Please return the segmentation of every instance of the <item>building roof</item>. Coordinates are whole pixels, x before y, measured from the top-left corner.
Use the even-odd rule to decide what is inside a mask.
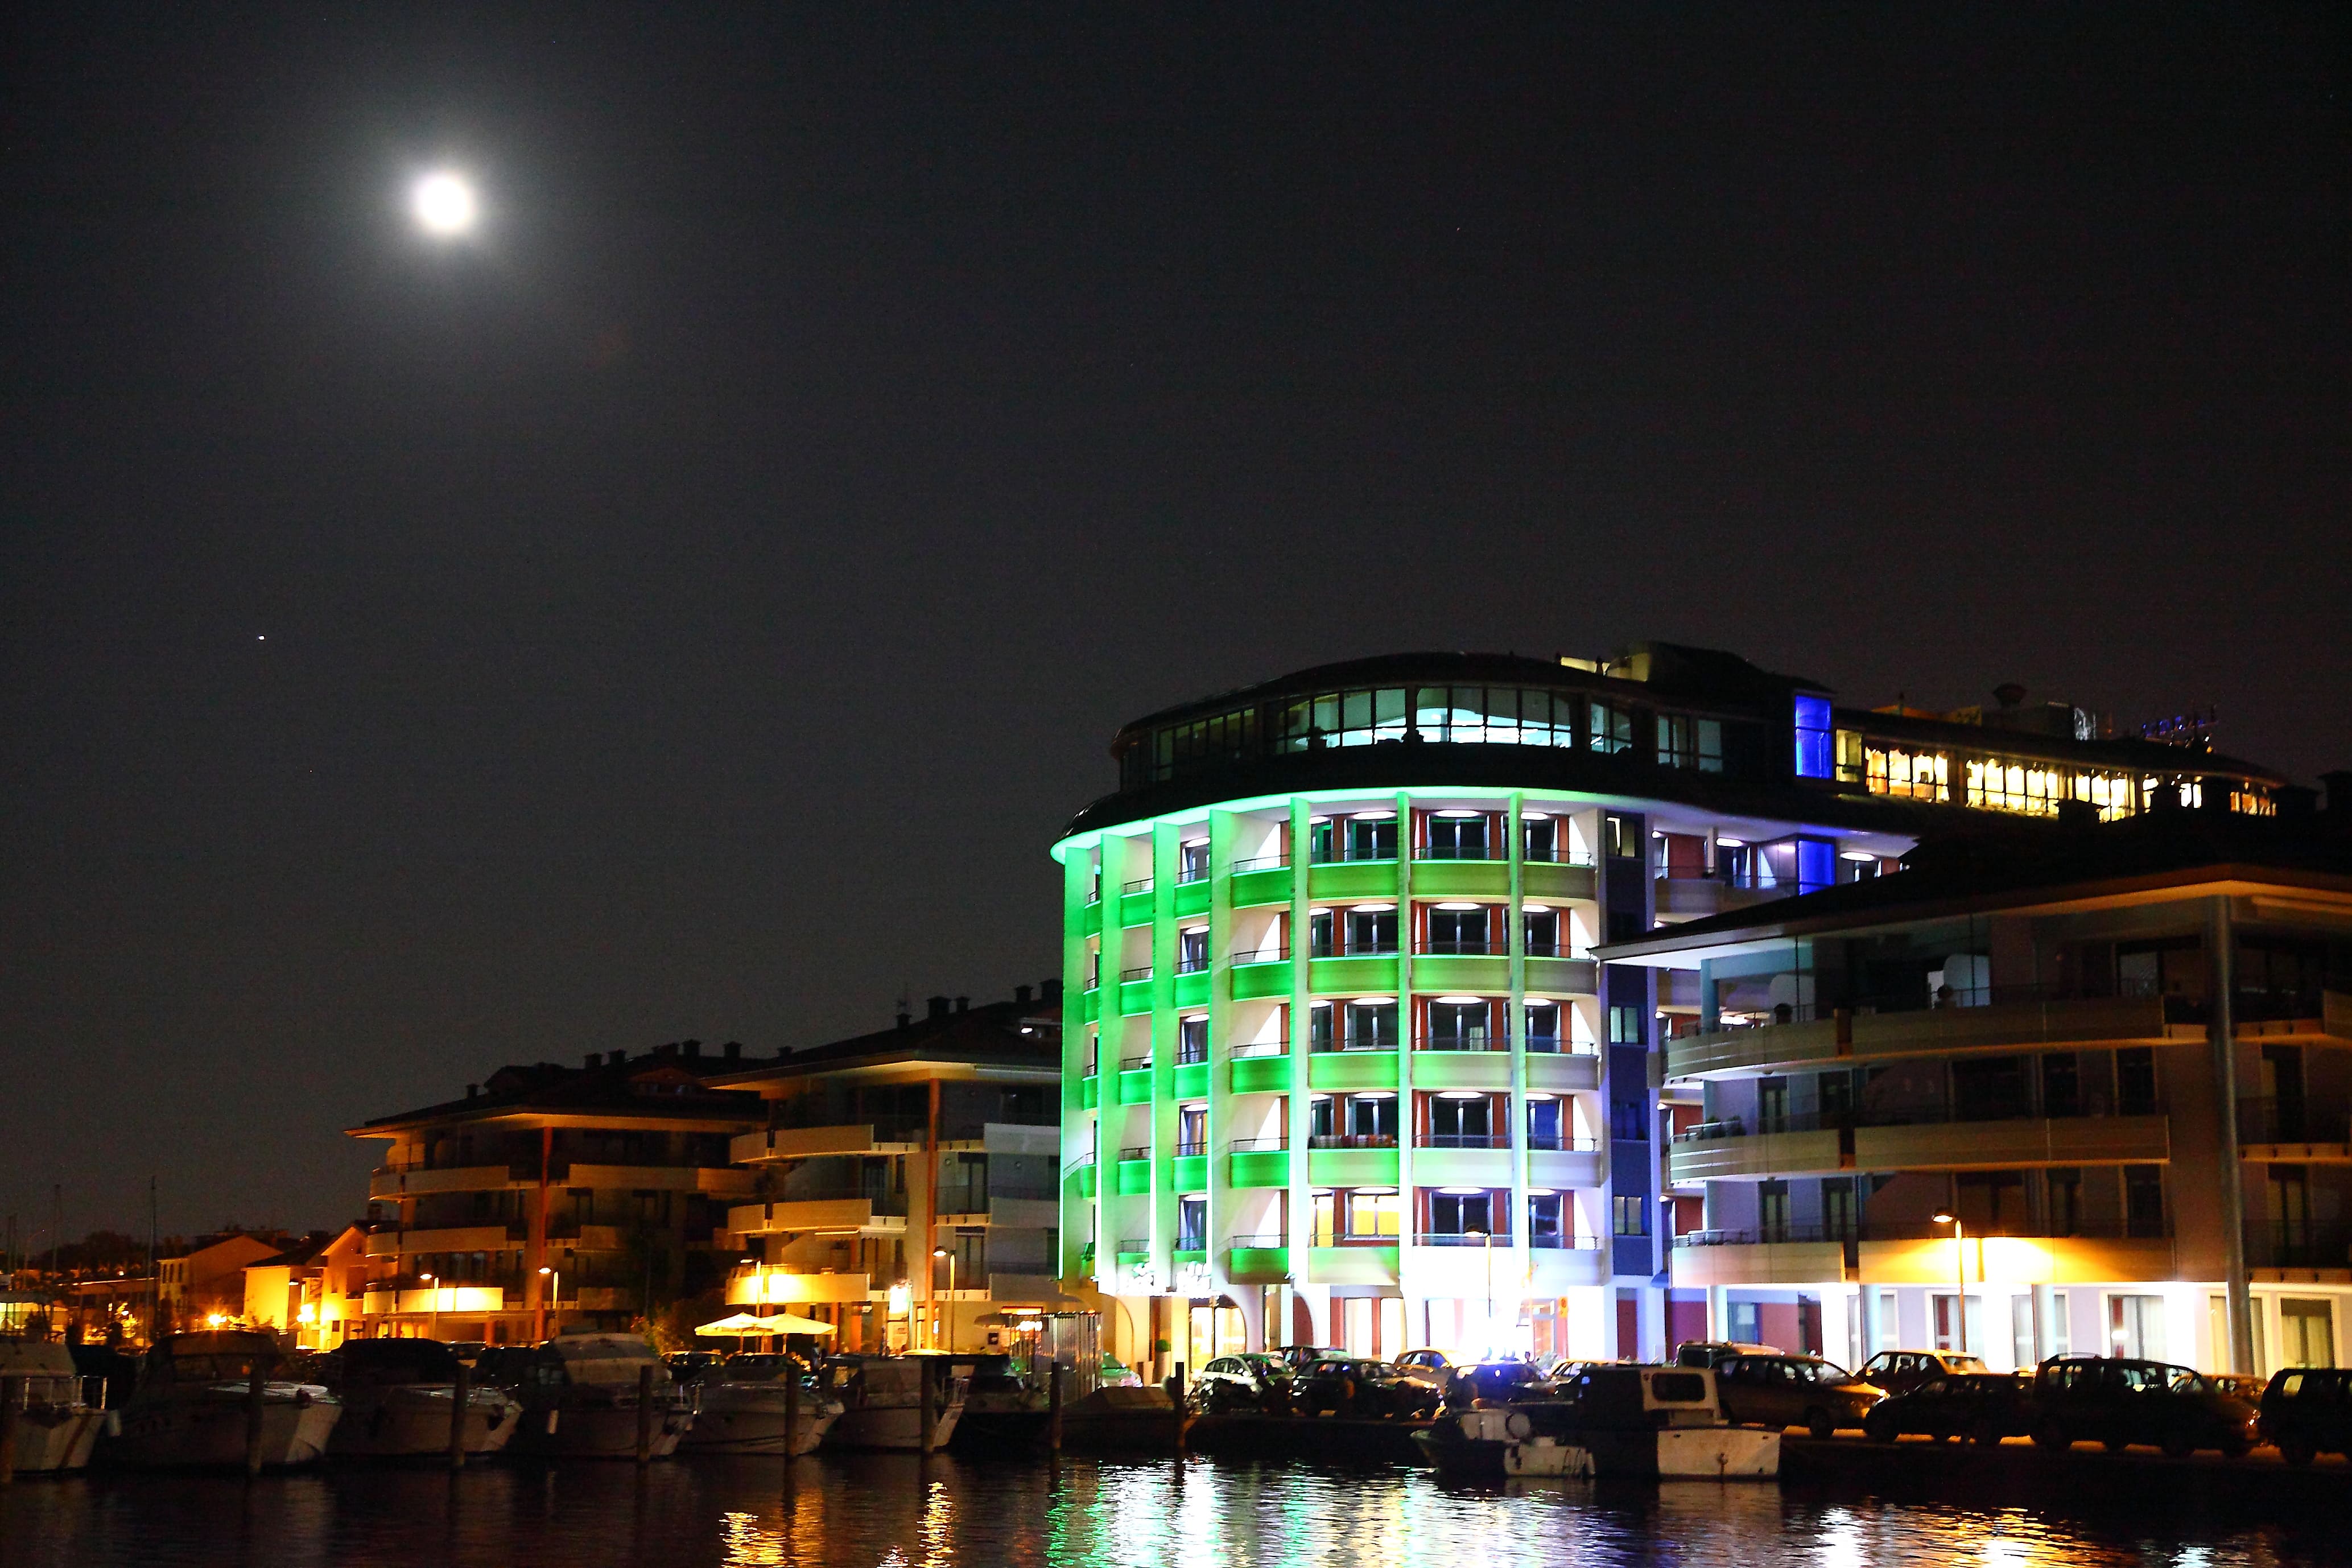
[[[933,997],[923,1016],[903,1014],[893,1027],[786,1052],[713,1080],[735,1089],[823,1073],[872,1071],[917,1063],[944,1063],[976,1068],[1058,1074],[1060,1066],[1057,987],[1048,986],[1044,996],[1033,1003],[1024,993],[1013,1000],[972,1005],[950,1005],[947,997]]]
[[[467,1097],[370,1120],[346,1131],[357,1137],[387,1137],[431,1123],[557,1120],[612,1125],[634,1122],[655,1126],[739,1121],[760,1113],[749,1098],[708,1087],[721,1067],[733,1068],[733,1059],[700,1057],[698,1042],[686,1042],[633,1058],[621,1051],[592,1055],[581,1068],[545,1062],[503,1066]]]
[[[2352,917],[2352,804],[2329,812],[2259,817],[2219,810],[2164,810],[2106,824],[2063,826],[2058,832],[2026,835],[1998,829],[1924,842],[1905,859],[1905,870],[1890,876],[1839,886],[1664,929],[1635,941],[1596,947],[1595,957],[1606,963],[1656,963],[1746,943],[2091,900],[2144,900],[2185,897],[2189,889],[2248,893],[2263,888],[2304,890],[2322,902],[2340,902]]]

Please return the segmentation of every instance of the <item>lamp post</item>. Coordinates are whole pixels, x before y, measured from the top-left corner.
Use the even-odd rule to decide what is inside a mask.
[[[541,1308],[542,1321],[551,1316],[552,1310],[559,1307],[560,1289],[560,1270],[543,1265],[537,1270],[540,1275],[548,1279],[550,1282]]]
[[[436,1276],[430,1272],[420,1275],[421,1279],[428,1288],[428,1310],[430,1317],[431,1338],[437,1339],[437,1323],[439,1306],[439,1293]]]
[[[1955,1336],[1958,1352],[1967,1354],[1969,1348],[1965,1312],[1966,1294],[1965,1235],[1964,1224],[1952,1213],[1939,1211],[1931,1217],[1936,1224],[1950,1224],[1954,1228],[1956,1269]]]
[[[948,1267],[948,1295],[944,1320],[949,1343],[943,1347],[938,1344],[936,1335],[933,1348],[952,1350],[952,1331],[955,1292],[956,1259],[954,1253],[946,1247],[934,1248],[934,1258],[946,1259]]]

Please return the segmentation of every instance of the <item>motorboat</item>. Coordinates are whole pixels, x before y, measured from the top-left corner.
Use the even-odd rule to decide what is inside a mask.
[[[845,1355],[825,1363],[824,1390],[844,1407],[828,1437],[831,1447],[919,1451],[924,1446],[921,1427],[923,1368],[928,1360],[934,1367],[932,1448],[943,1448],[950,1443],[963,1409],[964,1384],[942,1358]]]
[[[652,1345],[639,1335],[595,1332],[562,1335],[539,1344],[516,1368],[523,1413],[510,1446],[512,1451],[550,1458],[634,1458],[637,1452],[641,1382],[650,1367],[652,1397],[649,1457],[663,1458],[673,1454],[695,1418],[691,1395],[677,1384]]]
[[[436,1457],[447,1455],[461,1363],[454,1346],[431,1339],[380,1338],[352,1340],[324,1358],[330,1382],[345,1408],[330,1438],[330,1451],[338,1456]],[[463,1450],[469,1458],[497,1453],[512,1438],[523,1411],[520,1401],[495,1386],[468,1387],[461,1428]]]
[[[1045,1440],[1051,1398],[1047,1389],[1014,1370],[1013,1357],[1000,1352],[951,1359],[965,1376],[962,1414],[954,1430],[954,1446],[960,1452],[995,1453],[1037,1446]]]
[[[791,1453],[796,1457],[814,1451],[843,1414],[843,1404],[807,1377],[807,1365],[795,1357],[779,1353],[737,1354],[697,1373],[691,1385],[697,1397],[694,1421],[678,1446],[691,1451],[782,1455],[786,1452],[788,1402],[793,1384],[798,1383],[796,1431],[791,1434]]]
[[[56,1473],[82,1469],[87,1465],[106,1418],[102,1392],[97,1405],[86,1399],[87,1389],[66,1344],[42,1340],[0,1339],[0,1379],[18,1379],[14,1421],[14,1467],[18,1472]]]
[[[1414,1440],[1443,1474],[1494,1479],[1545,1476],[1665,1479],[1771,1479],[1780,1474],[1780,1433],[1730,1424],[1724,1415],[1711,1369],[1606,1363],[1585,1367],[1551,1396],[1447,1411]]]
[[[325,1385],[273,1377],[285,1367],[272,1336],[254,1331],[222,1330],[166,1334],[143,1357],[137,1390],[119,1413],[120,1426],[99,1450],[110,1463],[144,1467],[241,1467],[256,1456],[264,1467],[281,1468],[310,1464],[322,1458],[343,1407]],[[257,1373],[263,1381],[256,1446],[252,1386]]]

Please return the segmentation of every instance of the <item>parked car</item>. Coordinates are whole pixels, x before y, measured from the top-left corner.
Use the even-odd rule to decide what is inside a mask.
[[[2219,1391],[2235,1395],[2258,1407],[2267,1386],[2265,1379],[2252,1374],[2231,1373],[2210,1373],[2201,1374]]]
[[[2051,1357],[2038,1367],[2032,1392],[2032,1437],[2038,1446],[2061,1450],[2084,1438],[2100,1442],[2112,1453],[2137,1443],[2155,1446],[2174,1458],[2211,1447],[2232,1458],[2244,1455],[2258,1438],[2255,1407],[2242,1397],[2219,1388],[2193,1369],[2155,1362],[2085,1355]]]
[[[1938,1442],[1963,1437],[1981,1446],[1993,1446],[2007,1436],[2029,1435],[2032,1427],[2029,1382],[2014,1375],[1982,1373],[1958,1373],[1929,1378],[1874,1405],[1864,1418],[1864,1431],[1874,1442],[1891,1443],[1903,1435],[1925,1435]]]
[[[1738,1342],[1685,1342],[1677,1346],[1674,1363],[1681,1367],[1709,1369],[1717,1367],[1742,1355],[1776,1355],[1781,1353],[1778,1347]]]
[[[1291,1385],[1291,1401],[1297,1413],[1309,1415],[1333,1415],[1376,1418],[1416,1418],[1431,1413],[1437,1402],[1435,1391],[1404,1375],[1389,1363],[1366,1358],[1336,1356],[1316,1361],[1300,1373]]]
[[[2259,1429],[2263,1438],[2276,1445],[2283,1459],[2289,1465],[2306,1466],[2320,1453],[2334,1451],[2352,1458],[2352,1369],[2288,1368],[2273,1373],[2260,1401]]]
[[[1981,1374],[1990,1372],[1985,1363],[1976,1355],[1959,1352],[1937,1350],[1895,1350],[1880,1352],[1864,1363],[1857,1375],[1891,1394],[1906,1394],[1929,1380],[1951,1374]]]
[[[1425,1384],[1442,1394],[1454,1373],[1455,1367],[1444,1352],[1433,1349],[1422,1349],[1405,1352],[1395,1358],[1393,1364],[1406,1376]]]
[[[1864,1427],[1868,1414],[1885,1396],[1884,1391],[1832,1363],[1817,1357],[1773,1353],[1741,1355],[1716,1366],[1718,1396],[1727,1416],[1735,1423],[1779,1428],[1802,1425],[1812,1436],[1827,1439],[1838,1429]]]
[[[1327,1358],[1346,1358],[1349,1352],[1341,1348],[1293,1345],[1274,1352],[1291,1368],[1294,1375],[1303,1372],[1316,1362]]]
[[[1214,1358],[1202,1367],[1187,1393],[1194,1410],[1208,1414],[1278,1411],[1288,1408],[1291,1368],[1276,1355],[1262,1352],[1247,1352]]]
[[[1139,1387],[1142,1384],[1139,1375],[1130,1367],[1107,1354],[1102,1357],[1097,1383],[1100,1387]]]
[[[1447,1407],[1461,1409],[1513,1404],[1528,1400],[1557,1397],[1559,1386],[1546,1369],[1529,1362],[1495,1361],[1456,1368],[1445,1386],[1443,1395]]]

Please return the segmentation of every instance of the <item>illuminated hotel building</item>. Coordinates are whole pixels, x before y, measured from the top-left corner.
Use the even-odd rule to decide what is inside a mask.
[[[2000,708],[1941,715],[1838,709],[1825,688],[1709,650],[1644,643],[1609,661],[1449,654],[1401,655],[1317,668],[1134,721],[1114,739],[1119,789],[1079,812],[1053,852],[1063,869],[1062,1274],[1072,1289],[1099,1292],[1112,1346],[1153,1371],[1241,1345],[1320,1342],[1387,1356],[1410,1346],[1659,1356],[1669,1347],[1667,1241],[1697,1210],[1663,1187],[1657,1043],[1700,1022],[1696,986],[1594,953],[1665,925],[1880,875],[1937,825],[2012,819],[2028,837],[2053,832],[2061,801],[2126,817],[2170,798],[2266,812],[2278,780],[2220,758],[2145,740],[2109,741],[2071,706],[2029,709],[2005,689]]]
[[[1705,1300],[1688,1332],[1790,1343],[1802,1337],[1852,1365],[1884,1348],[1967,1348],[2001,1371],[2068,1350],[2145,1356],[2222,1371],[2340,1364],[2352,1350],[2352,774],[2336,774],[2325,815],[2302,790],[2270,792],[2262,816],[2231,811],[2229,781],[2207,781],[2203,801],[2102,826],[2085,816],[2030,846],[1925,845],[1901,875],[1712,919],[1606,949],[1611,963],[1654,965],[1697,996],[1697,1027],[1664,1043],[1664,1075],[1679,1100],[1666,1166],[1676,1191],[1703,1192],[1703,1221],[1675,1239],[1671,1279]]]

